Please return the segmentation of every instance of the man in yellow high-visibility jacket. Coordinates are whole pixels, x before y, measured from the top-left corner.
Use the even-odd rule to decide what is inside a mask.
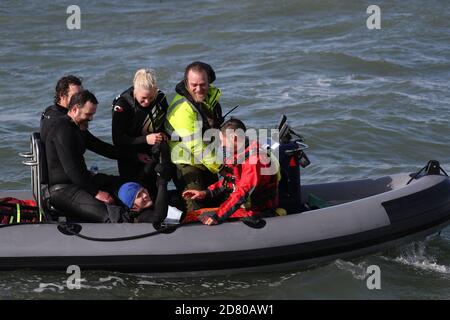
[[[210,84],[215,80],[215,74],[211,66],[205,63],[197,61],[188,65],[185,70],[184,80],[176,85],[176,95],[169,106],[165,124],[165,130],[171,137],[169,144],[171,151],[171,159],[177,168],[177,186],[183,191],[188,189],[203,190],[208,186],[218,180],[217,174],[223,167],[222,161],[217,159],[215,154],[207,151],[208,142],[203,141],[203,134],[206,130],[214,128],[218,129],[223,122],[221,106],[218,101],[221,94],[221,90]],[[186,208],[189,212],[212,204],[203,201],[187,200]]]

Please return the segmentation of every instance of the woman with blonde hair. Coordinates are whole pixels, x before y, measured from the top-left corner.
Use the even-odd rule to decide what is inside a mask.
[[[135,74],[132,86],[115,98],[112,104],[113,111],[112,122],[112,136],[114,145],[119,149],[119,154],[124,155],[129,155],[126,159],[122,157],[118,160],[118,167],[121,178],[125,181],[134,181],[139,183],[148,189],[151,194],[156,194],[156,176],[154,171],[154,167],[159,161],[159,147],[160,143],[167,140],[167,136],[164,132],[164,123],[168,107],[168,105],[165,94],[158,89],[156,76],[154,70],[150,69],[139,69]],[[137,155],[131,159],[130,161],[130,154]]]

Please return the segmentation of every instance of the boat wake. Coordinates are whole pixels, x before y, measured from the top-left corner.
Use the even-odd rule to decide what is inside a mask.
[[[190,298],[207,299],[212,297],[219,298],[231,298],[240,299],[259,298],[258,289],[265,288],[263,292],[272,292],[282,287],[301,272],[265,274],[263,276],[251,275],[210,277],[178,278],[174,277],[166,278],[156,277],[151,274],[125,274],[118,272],[109,273],[102,271],[85,271],[79,282],[79,288],[72,288],[68,286],[66,274],[47,272],[34,276],[24,284],[20,286],[20,290],[11,291],[11,287],[16,287],[15,283],[25,275],[23,271],[13,273],[12,283],[5,284],[0,281],[0,299],[26,299],[31,297],[41,299],[106,299],[110,298],[119,299],[183,299]]]
[[[425,257],[419,257],[415,255],[411,255],[413,256],[402,256],[395,259],[394,261],[405,265],[409,265],[419,269],[432,271],[445,274],[449,274],[450,276],[450,267],[436,263],[436,262]]]
[[[349,272],[354,279],[361,280],[366,279],[368,275],[367,270],[370,265],[379,265],[380,263],[373,259],[380,259],[386,262],[403,265],[411,268],[420,273],[426,272],[430,272],[450,280],[450,256],[448,255],[449,249],[445,236],[432,235],[422,241],[418,241],[398,248],[389,250],[385,253],[352,261],[347,261],[339,259],[334,261],[334,266],[343,271]],[[381,269],[385,268],[381,265]]]
[[[369,265],[368,263],[364,261],[359,263],[354,263],[349,261],[345,261],[340,259],[336,259],[338,260],[335,260],[334,265],[339,269],[345,271],[350,272],[353,277],[358,280],[364,280],[367,276],[367,268]]]
[[[409,266],[421,271],[433,272],[450,277],[450,266],[445,256],[446,251],[448,251],[448,248],[441,248],[441,241],[440,237],[436,235],[431,235],[423,241],[418,241],[402,247],[379,257],[385,260],[401,264],[407,266]]]

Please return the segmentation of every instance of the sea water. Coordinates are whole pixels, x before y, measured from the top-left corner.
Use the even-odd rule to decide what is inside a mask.
[[[372,177],[419,170],[431,159],[437,159],[450,173],[450,19],[450,2],[446,0],[420,1],[377,1],[379,12],[378,29],[369,1],[257,0],[241,1],[197,0],[120,1],[18,1],[2,0],[0,8],[0,189],[29,189],[29,169],[21,164],[18,152],[28,150],[30,132],[38,130],[41,111],[52,103],[56,81],[64,75],[74,74],[83,78],[84,87],[94,92],[100,102],[95,119],[90,125],[91,132],[105,140],[111,142],[111,103],[114,97],[129,87],[137,68],[148,67],[156,69],[160,88],[172,99],[175,85],[182,79],[185,65],[197,59],[210,63],[216,71],[216,86],[222,89],[221,103],[225,112],[237,105],[241,106],[231,114],[254,128],[273,128],[281,115],[286,114],[292,127],[304,136],[310,147],[307,152],[312,164],[302,171],[302,184]],[[394,250],[349,261],[337,260],[327,265],[307,270],[278,271],[231,276],[162,278],[149,274],[130,274],[81,270],[80,289],[68,289],[66,272],[22,271],[0,273],[0,299],[186,299],[190,298],[247,299],[450,299],[450,232],[447,227],[442,233]],[[87,165],[97,164],[102,172],[117,173],[116,163],[87,152]],[[381,289],[368,289],[368,267],[376,265],[381,273]],[[68,10],[70,5],[76,5],[80,10]]]

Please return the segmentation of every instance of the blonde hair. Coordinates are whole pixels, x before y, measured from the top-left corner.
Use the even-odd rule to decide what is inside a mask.
[[[147,90],[153,90],[151,89],[157,88],[157,84],[155,72],[153,69],[146,69],[142,68],[144,69],[139,69],[135,74],[133,82],[134,88],[142,89]]]

